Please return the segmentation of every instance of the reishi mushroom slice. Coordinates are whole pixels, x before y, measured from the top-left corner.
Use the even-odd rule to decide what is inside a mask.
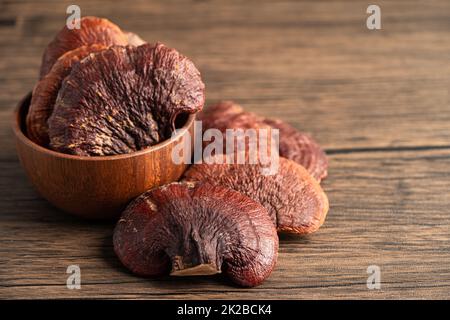
[[[177,116],[195,113],[201,110],[205,101],[204,86],[199,72],[191,61],[176,51],[161,44],[145,44],[137,47],[129,46],[113,46],[94,55],[87,57],[74,66],[63,82],[52,114],[48,121],[49,128],[50,148],[65,153],[86,156],[99,156],[129,153],[154,145],[169,138],[175,129]]]
[[[299,131],[284,121],[277,119],[264,118],[263,122],[269,125],[273,128],[278,129],[280,137],[279,144],[279,154],[284,157],[300,164],[319,182],[327,177],[328,161],[326,154],[320,146],[316,143],[312,137]]]
[[[308,171],[319,182],[327,176],[328,161],[325,153],[319,145],[309,136],[299,131],[287,123],[277,119],[263,118],[253,113],[244,111],[242,107],[237,104],[230,101],[223,101],[206,108],[200,113],[198,118],[202,121],[203,130],[214,128],[223,132],[227,129],[235,129],[239,128],[246,129],[252,128],[257,129],[271,127],[279,130],[279,155],[294,161],[305,167]]]
[[[48,45],[43,55],[40,73],[40,78],[43,78],[51,69],[56,60],[65,53],[85,45],[99,44],[107,46],[116,45],[128,45],[128,37],[117,25],[106,19],[91,16],[87,16],[80,19],[80,29],[69,29],[66,25],[60,30],[52,41]]]
[[[234,189],[260,203],[266,208],[274,224],[279,232],[299,234],[308,234],[318,230],[325,220],[329,207],[328,198],[317,181],[309,174],[305,168],[295,162],[279,156],[278,173],[271,175],[265,175],[261,164],[226,164],[222,154],[218,154],[204,160],[204,162],[191,165],[184,175],[182,181],[193,182],[202,182]]]
[[[263,123],[262,119],[255,114],[250,112],[245,112],[240,106],[229,101],[225,101],[212,107],[209,107],[203,110],[198,115],[197,119],[202,121],[202,129],[204,134],[209,129],[216,129],[223,133],[223,153],[228,152],[226,149],[228,144],[230,144],[226,137],[226,133],[227,129],[241,129],[243,130],[240,143],[244,143],[244,145],[238,145],[238,141],[237,137],[233,136],[234,153],[236,151],[250,150],[249,149],[251,145],[258,153],[260,149],[262,141],[260,139],[261,130],[266,130],[267,143],[266,151],[260,151],[267,155],[273,146],[271,144],[270,136],[272,128],[270,125]],[[256,141],[250,140],[245,135],[245,131],[248,129],[254,129]],[[210,142],[206,139],[203,143],[203,148],[207,148]],[[215,150],[211,153],[215,155]]]
[[[197,119],[201,121],[204,129],[215,128],[221,130],[221,132],[224,127],[226,130],[226,125],[231,122],[229,121],[230,117],[231,117],[244,112],[244,109],[239,105],[231,101],[223,101],[217,104],[204,108],[198,115]]]
[[[270,275],[276,263],[278,250],[278,236],[265,208],[260,204],[240,193],[223,187],[199,183],[181,183],[175,182],[146,192],[133,201],[126,209],[115,227],[113,239],[115,253],[124,265],[135,274],[143,276],[154,276],[168,274],[181,276],[198,275],[209,275],[223,272],[234,282],[240,285],[249,287],[259,285]]]
[[[83,46],[67,52],[60,57],[53,66],[49,73],[42,79],[37,84],[34,88],[30,105],[26,120],[28,137],[39,145],[47,146],[49,142],[47,121],[51,114],[60,88],[63,80],[70,72],[73,65],[87,56],[92,53],[98,52],[107,48],[106,46],[97,44],[87,46]]]
[[[130,45],[135,46],[139,46],[146,43],[140,36],[132,32],[124,32],[124,33],[127,38],[127,44]]]

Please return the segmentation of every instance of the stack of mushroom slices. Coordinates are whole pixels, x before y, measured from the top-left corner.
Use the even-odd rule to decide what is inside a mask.
[[[223,132],[227,129],[250,128],[277,128],[280,135],[280,152],[278,172],[273,175],[263,175],[262,164],[224,164],[216,159],[206,159],[200,164],[192,164],[180,181],[150,190],[132,202],[124,212],[114,231],[114,246],[116,253],[125,266],[135,273],[143,276],[170,275],[209,275],[223,272],[235,283],[242,286],[256,286],[269,276],[276,264],[278,248],[277,231],[302,235],[314,232],[323,224],[329,208],[328,200],[319,183],[327,174],[328,163],[325,153],[313,139],[280,120],[266,119],[245,111],[239,106],[231,102],[222,102],[205,110],[200,116],[204,130],[214,128]],[[224,157],[224,154],[214,154],[212,158]]]

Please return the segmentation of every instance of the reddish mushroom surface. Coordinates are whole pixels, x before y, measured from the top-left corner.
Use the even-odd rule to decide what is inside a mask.
[[[85,156],[99,156],[130,153],[158,143],[169,138],[175,129],[178,116],[195,113],[202,109],[205,97],[204,86],[199,72],[190,60],[176,51],[161,44],[145,44],[140,46],[113,46],[94,55],[87,57],[74,66],[63,82],[52,114],[48,121],[51,148],[60,152]]]
[[[266,209],[258,203],[242,194],[227,188],[200,183],[173,183],[146,192],[131,203],[125,211],[116,226],[113,238],[115,252],[123,264],[134,273],[144,276],[154,276],[167,274],[183,276],[188,275],[208,275],[223,272],[234,282],[242,286],[256,286],[269,276],[276,264],[278,248],[278,238],[273,224],[269,217]]]
[[[67,52],[60,57],[53,66],[48,74],[38,82],[33,91],[30,107],[26,119],[28,137],[38,144],[45,146],[49,144],[48,127],[47,121],[53,111],[54,105],[63,80],[70,72],[73,65],[92,53],[98,52],[108,47],[97,44],[87,46],[83,46]]]
[[[217,129],[223,132],[227,129],[251,129],[274,128],[279,130],[279,155],[294,161],[305,167],[308,171],[319,182],[327,176],[328,161],[325,153],[319,145],[309,136],[299,131],[287,123],[277,119],[264,118],[250,112],[246,112],[241,106],[229,101],[224,101],[206,108],[199,115],[199,120],[202,120],[203,130],[212,129]]]
[[[40,73],[40,78],[43,78],[51,69],[53,65],[61,55],[67,52],[86,45],[98,44],[107,46],[116,45],[128,45],[128,37],[118,26],[106,19],[88,16],[80,19],[80,29],[69,29],[66,25],[61,29],[47,47],[43,55]]]
[[[278,129],[280,134],[279,147],[279,154],[284,157],[294,161],[300,164],[307,169],[310,174],[319,182],[327,177],[328,161],[326,154],[320,146],[308,135],[300,132],[289,124],[279,119],[274,119],[266,118],[262,121],[273,128]]]
[[[279,156],[278,172],[273,175],[265,175],[261,164],[226,164],[223,155],[216,155],[202,163],[193,164],[185,173],[183,181],[197,182],[201,181],[230,188],[238,191],[261,203],[267,210],[273,222],[277,227],[278,231],[299,234],[307,234],[316,231],[324,223],[329,207],[328,198],[317,181],[307,172],[305,168],[295,162]]]

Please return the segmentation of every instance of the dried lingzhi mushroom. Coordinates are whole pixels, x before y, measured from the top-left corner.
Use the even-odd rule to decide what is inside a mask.
[[[175,275],[208,275],[223,272],[234,282],[243,286],[254,286],[259,284],[271,274],[277,260],[278,242],[276,231],[263,206],[238,192],[223,187],[204,184],[182,183],[173,183],[149,191],[139,197],[130,204],[117,224],[113,239],[115,252],[125,266],[134,273],[144,276],[152,276],[168,274]]]
[[[132,32],[125,32],[126,38],[127,36],[127,41],[128,45],[137,46],[139,46],[145,43],[146,43],[143,39],[139,37],[140,36]]]
[[[114,251],[124,265],[134,273],[143,276],[155,276],[169,274],[177,276],[224,274],[237,284],[248,287],[259,285],[270,275],[276,264],[278,252],[278,231],[303,235],[316,231],[324,223],[329,207],[328,199],[319,183],[327,174],[328,163],[325,153],[314,140],[283,121],[261,117],[232,102],[220,102],[198,114],[205,131],[213,128],[204,137],[203,161],[196,161],[184,174],[181,182],[175,182],[149,190],[131,202],[123,213],[115,228],[113,238]],[[123,31],[109,20],[93,17],[79,19],[81,29],[63,28],[48,46],[44,54],[40,72],[40,80],[34,89],[26,119],[26,130],[30,139],[41,145],[63,153],[81,156],[106,156],[130,153],[150,147],[170,138],[190,115],[202,111],[205,100],[205,86],[195,65],[179,52],[160,43],[153,44],[145,43],[137,34]],[[127,176],[118,180],[139,184],[148,179],[126,169]],[[99,168],[103,165],[89,167],[98,159],[86,162],[77,157],[63,156],[81,163],[77,168]],[[108,196],[109,182],[86,190],[99,189]],[[179,173],[165,180],[154,174],[159,179],[156,186],[179,178]],[[149,159],[164,171],[165,166],[159,165],[167,159],[164,154],[160,159]],[[123,157],[134,167],[142,165],[133,157]],[[272,139],[279,130],[279,158],[277,145]],[[127,201],[143,189],[123,197]],[[111,201],[106,197],[100,200],[102,206]],[[107,166],[107,175],[118,172]],[[190,163],[191,155],[187,151],[186,162]],[[88,197],[99,198],[88,191]],[[132,189],[125,185],[122,189]]]
[[[275,175],[263,175],[262,164],[221,164],[223,155],[216,155],[209,159],[205,159],[205,163],[192,165],[185,173],[182,181],[198,182],[198,181],[226,187],[236,190],[261,203],[268,211],[273,222],[277,227],[278,231],[283,232],[301,234],[306,234],[316,231],[323,223],[329,208],[328,199],[317,181],[300,165],[293,161],[280,157],[278,171]]]
[[[63,80],[70,72],[73,65],[92,53],[98,52],[107,48],[106,46],[95,44],[93,45],[83,46],[67,52],[58,59],[48,74],[38,82],[33,91],[31,102],[26,121],[27,125],[27,134],[35,143],[42,145],[48,145],[49,142],[47,121],[53,111],[54,105]]]
[[[300,132],[296,129],[287,123],[278,119],[265,118],[263,121],[267,124],[276,129],[279,129],[280,140],[279,141],[279,154],[284,157],[294,161],[300,164],[307,169],[310,174],[319,182],[327,176],[328,160],[324,151],[310,136]]]
[[[279,130],[279,152],[280,156],[290,159],[300,164],[306,168],[310,174],[319,181],[327,176],[327,169],[328,163],[326,155],[317,143],[309,136],[300,132],[288,124],[280,120],[260,117],[253,113],[245,112],[243,108],[233,102],[225,101],[207,108],[199,115],[199,119],[203,121],[203,130],[214,128],[223,132],[227,129],[251,129],[274,128]]]
[[[128,35],[123,32],[118,26],[106,19],[94,17],[84,17],[79,21],[80,29],[68,29],[66,25],[62,29],[49,44],[44,53],[41,66],[40,77],[43,78],[51,69],[53,65],[61,55],[67,52],[86,45],[99,44],[106,46],[117,45],[128,45]]]
[[[66,153],[87,156],[99,156],[129,153],[158,143],[169,138],[174,130],[177,116],[195,113],[202,109],[204,102],[204,86],[199,72],[191,61],[176,51],[161,44],[145,44],[138,47],[126,46],[114,46],[86,58],[73,67],[71,72],[63,82],[52,114],[48,121],[49,127],[50,147],[55,150]]]

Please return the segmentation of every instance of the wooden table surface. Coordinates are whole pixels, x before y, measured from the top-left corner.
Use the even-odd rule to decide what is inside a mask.
[[[125,29],[136,32],[149,42],[160,41],[178,49],[192,59],[201,71],[207,88],[208,104],[223,99],[235,100],[250,110],[265,116],[279,117],[312,134],[326,149],[330,157],[329,177],[322,184],[330,199],[331,207],[325,225],[315,234],[302,238],[282,236],[278,264],[272,275],[259,287],[251,289],[237,288],[221,277],[141,279],[132,275],[120,265],[112,250],[112,224],[86,222],[69,216],[54,208],[36,193],[28,181],[17,159],[10,126],[12,108],[36,83],[42,53],[46,45],[65,22],[68,1],[0,0],[0,298],[283,298],[287,299],[346,298],[390,299],[395,298],[450,298],[450,1],[376,1],[382,11],[382,30],[369,31],[366,27],[368,1],[133,1],[129,2],[77,1],[82,14],[107,17]],[[66,289],[66,267],[73,264],[81,266],[81,290]],[[369,290],[366,284],[369,265],[379,266],[381,273],[381,290]]]

